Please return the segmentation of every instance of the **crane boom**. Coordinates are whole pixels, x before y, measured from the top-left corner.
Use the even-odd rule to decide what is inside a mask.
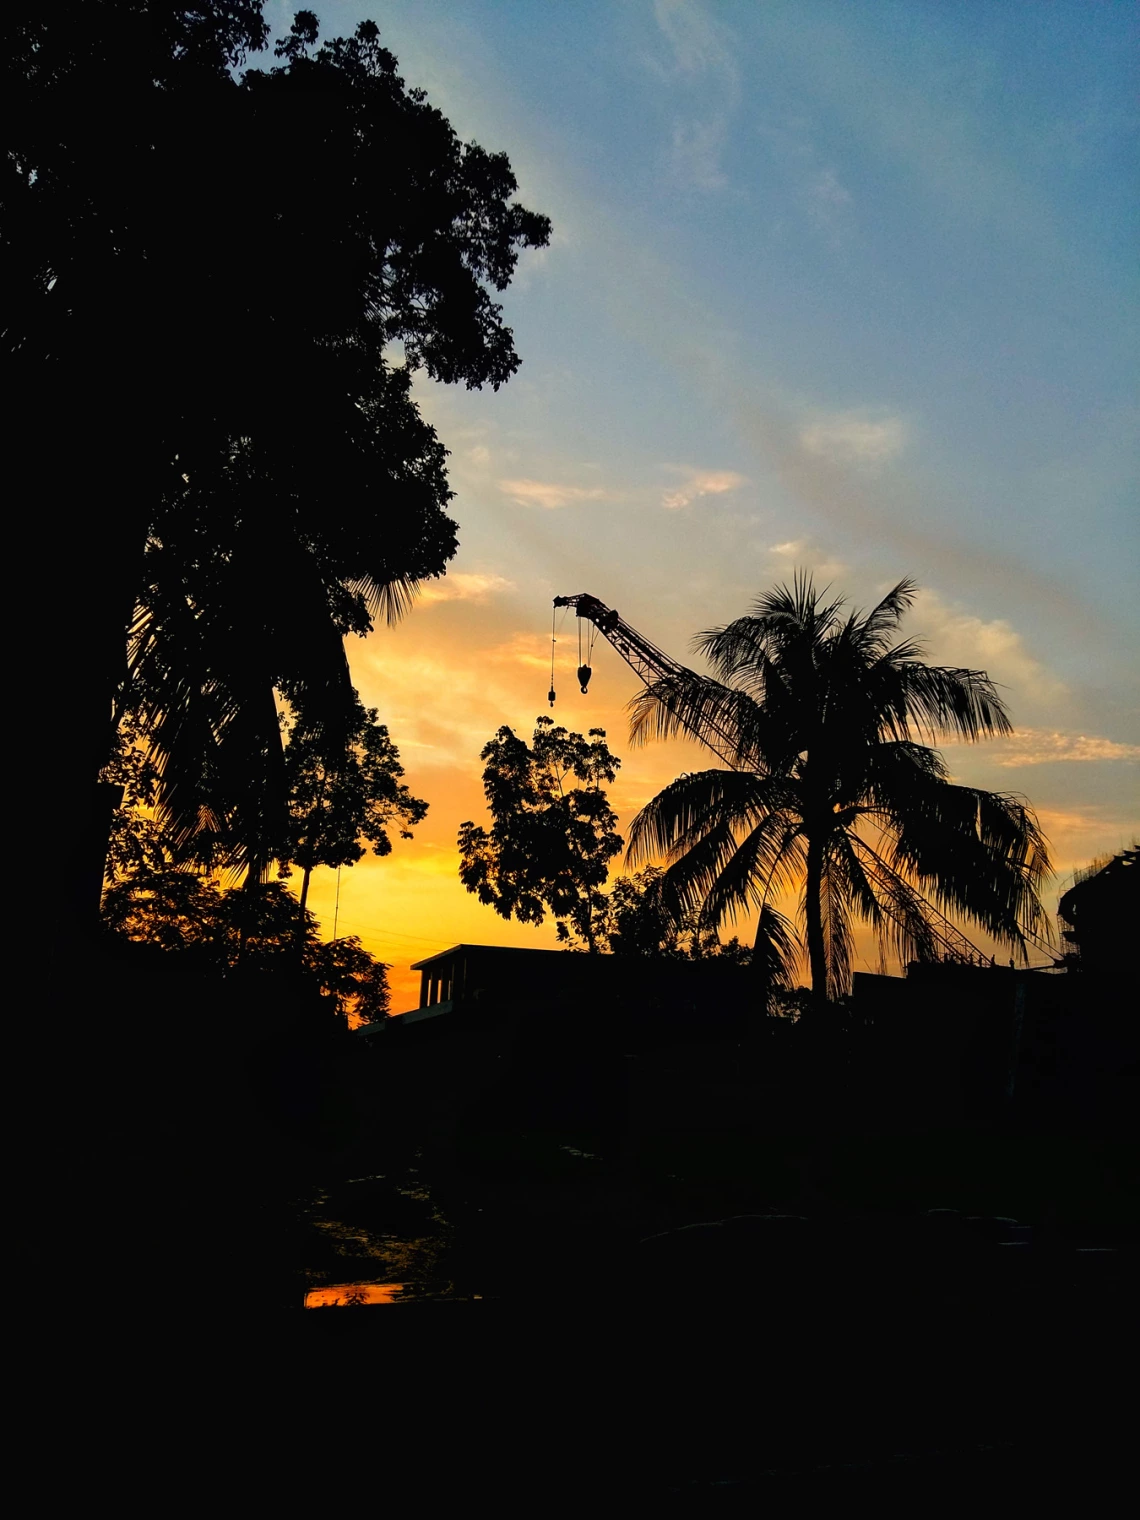
[[[691,676],[692,672],[671,658],[622,619],[616,610],[610,608],[587,592],[554,598],[554,607],[573,607],[578,616],[592,623],[622,657],[645,687],[655,683],[667,685]],[[731,736],[714,728],[713,737],[703,734],[699,738],[731,769],[738,769]]]
[[[655,683],[666,685],[692,673],[654,645],[597,598],[586,592],[553,598],[555,608],[570,607],[599,630],[645,686]],[[984,961],[985,955],[962,931],[929,902],[925,902],[926,916],[934,939],[946,958],[962,962]],[[707,731],[692,734],[732,770],[740,768],[732,757],[735,746],[727,734],[717,729],[712,738]],[[902,921],[887,903],[880,903],[881,910],[901,926]]]

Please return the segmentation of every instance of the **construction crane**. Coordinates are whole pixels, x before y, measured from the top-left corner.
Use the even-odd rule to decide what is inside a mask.
[[[679,687],[683,679],[691,676],[692,672],[671,658],[623,620],[616,610],[608,608],[597,598],[585,593],[554,598],[554,608],[574,607],[578,617],[591,623],[623,658],[643,684],[676,682]],[[731,769],[737,769],[731,735],[714,727],[712,737],[702,734],[702,741]],[[579,666],[577,674],[582,692],[586,691],[592,671],[587,662]],[[554,692],[552,679],[550,699],[553,706]]]
[[[578,618],[590,623],[604,636],[645,686],[655,683],[667,686],[693,674],[653,644],[597,598],[586,592],[553,598],[553,608],[573,608]],[[984,964],[989,958],[953,923],[927,901],[926,916],[934,940],[945,959],[968,963]],[[727,732],[713,728],[711,734],[707,728],[692,734],[731,769],[739,769],[733,757],[735,746]],[[579,686],[585,693],[592,671],[588,662],[578,667]],[[902,926],[902,921],[887,903],[880,903],[881,910]],[[552,663],[552,680],[549,698],[552,705],[555,699]],[[1040,948],[1049,949],[1034,934],[1030,938]],[[684,723],[683,708],[677,714]]]

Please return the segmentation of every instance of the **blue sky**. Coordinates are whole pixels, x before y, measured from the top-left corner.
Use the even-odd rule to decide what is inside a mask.
[[[544,706],[551,595],[589,589],[678,656],[694,632],[737,615],[760,590],[804,567],[863,604],[907,573],[924,588],[910,626],[928,637],[932,658],[986,668],[1003,684],[1019,738],[950,757],[962,779],[1029,794],[1050,832],[1062,871],[1140,833],[1137,568],[1137,9],[1129,3],[697,3],[693,0],[398,0],[316,4],[326,35],[373,17],[410,83],[424,86],[461,135],[510,154],[524,202],[554,218],[552,247],[526,259],[504,300],[524,367],[498,395],[420,386],[420,400],[449,448],[462,547],[451,574],[395,634],[378,633],[349,653],[364,695],[382,708],[425,796],[441,798],[420,850],[453,851],[455,824],[478,806],[478,749],[500,721],[526,726]],[[564,678],[563,720],[604,725],[620,749],[633,677],[603,651],[588,701]],[[656,783],[697,760],[682,749],[627,759],[629,808]],[[377,864],[376,891],[416,865]],[[488,915],[482,938],[502,938],[499,922]],[[281,26],[293,7],[269,7]]]

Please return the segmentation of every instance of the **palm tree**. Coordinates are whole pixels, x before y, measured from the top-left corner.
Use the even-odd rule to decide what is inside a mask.
[[[406,375],[377,379],[385,394],[387,439],[398,451],[390,455],[366,437],[343,437],[338,455],[342,480],[351,475],[360,494],[351,511],[335,514],[299,465],[291,480],[281,459],[269,460],[250,440],[221,450],[216,460],[158,501],[143,555],[120,702],[123,711],[134,714],[158,769],[157,809],[177,856],[248,871],[252,880],[263,878],[281,838],[287,794],[278,699],[300,717],[311,741],[321,734],[330,764],[346,755],[359,706],[344,647],[345,635],[367,633],[380,616],[392,625],[411,607],[422,580],[441,574],[456,548],[455,525],[442,511],[449,497],[444,449],[412,401]]]
[[[1045,839],[1024,799],[952,783],[935,743],[940,737],[971,742],[1011,731],[1011,720],[985,672],[927,665],[915,640],[898,640],[897,630],[917,588],[904,579],[868,613],[843,613],[844,603],[816,590],[810,577],[761,596],[749,614],[699,636],[695,646],[710,661],[715,679],[689,671],[656,680],[633,702],[633,742],[685,733],[699,737],[732,766],[682,775],[648,804],[632,822],[628,854],[633,863],[664,856],[668,889],[679,912],[698,905],[710,927],[767,904],[782,891],[800,887],[802,939],[815,1000],[839,997],[849,986],[853,920],[862,919],[876,931],[881,947],[909,960],[935,957],[940,914],[960,915],[1025,958],[1027,936],[1047,932],[1039,888],[1050,870]]]

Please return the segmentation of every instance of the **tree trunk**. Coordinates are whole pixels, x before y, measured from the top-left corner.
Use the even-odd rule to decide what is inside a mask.
[[[239,890],[238,944],[236,964],[240,966],[244,962],[247,946],[251,916],[252,895],[256,887],[260,887],[260,869],[257,862],[251,862],[247,867],[245,878]]]
[[[295,945],[298,961],[303,958],[305,935],[305,918],[308,893],[313,866],[307,865],[303,869],[302,886],[300,895]]]
[[[823,857],[822,841],[809,835],[806,866],[805,909],[808,955],[813,999],[818,1005],[827,1002],[827,964],[822,915]]]

